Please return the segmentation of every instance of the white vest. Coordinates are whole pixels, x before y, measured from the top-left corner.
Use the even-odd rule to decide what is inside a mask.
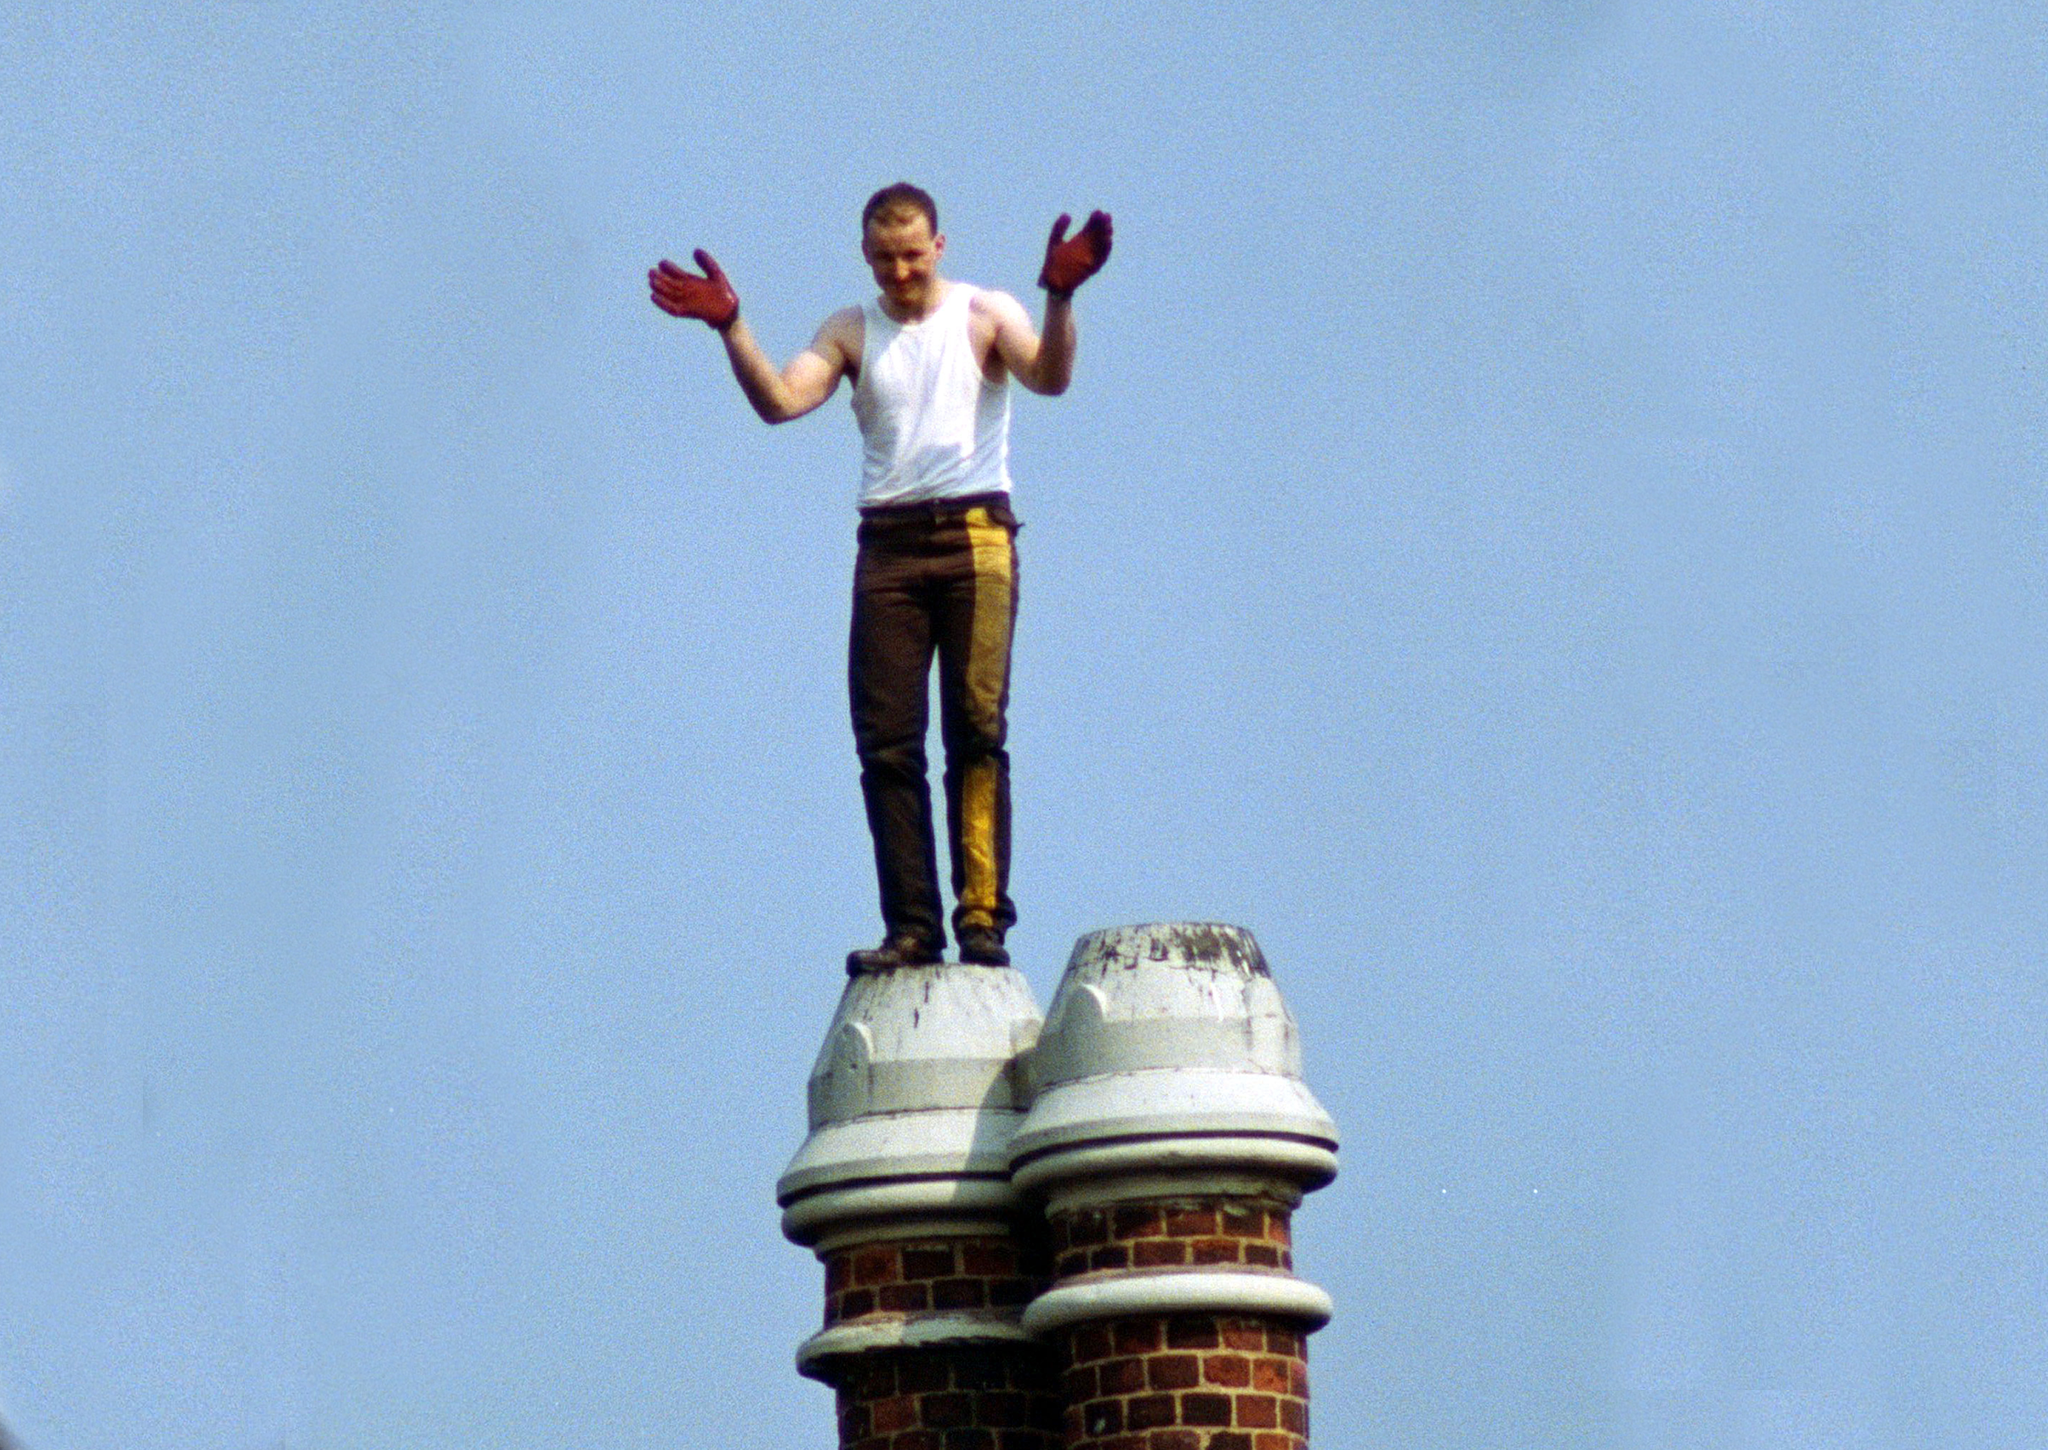
[[[851,402],[865,444],[859,504],[864,507],[1008,492],[1008,380],[990,384],[977,361],[969,334],[969,307],[976,288],[951,282],[936,311],[921,321],[903,324],[890,319],[874,301],[865,305],[862,362]]]

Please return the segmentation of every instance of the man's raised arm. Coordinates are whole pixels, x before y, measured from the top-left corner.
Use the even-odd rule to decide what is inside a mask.
[[[1021,306],[1006,297],[997,318],[996,345],[1005,365],[1024,387],[1047,396],[1064,392],[1071,380],[1078,339],[1072,313],[1073,292],[1104,265],[1112,247],[1113,233],[1110,215],[1097,209],[1071,239],[1065,235],[1072,218],[1062,213],[1053,225],[1039,282],[1048,291],[1042,336],[1033,332]]]
[[[770,424],[788,421],[814,410],[832,395],[854,352],[859,315],[855,308],[835,314],[819,329],[810,346],[798,354],[784,370],[778,371],[740,317],[737,296],[719,265],[706,251],[698,248],[693,256],[704,275],[693,274],[664,259],[648,274],[652,302],[669,315],[703,321],[721,335],[735,377],[757,415]]]

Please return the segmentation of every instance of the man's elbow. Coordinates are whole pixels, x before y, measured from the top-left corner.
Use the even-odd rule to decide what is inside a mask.
[[[772,424],[788,422],[805,416],[822,405],[830,391],[815,391],[808,389],[793,389],[785,386],[763,397],[757,405],[757,410],[766,422]]]
[[[1031,393],[1042,396],[1058,396],[1066,391],[1072,379],[1072,369],[1038,363],[1028,367],[1018,366],[1014,372],[1015,379]]]

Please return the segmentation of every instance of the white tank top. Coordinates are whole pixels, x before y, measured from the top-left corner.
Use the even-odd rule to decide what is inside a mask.
[[[951,282],[937,309],[922,321],[902,325],[888,317],[874,301],[865,305],[862,362],[851,402],[865,445],[859,502],[862,507],[924,501],[1009,491],[1010,481],[1007,466],[1009,407],[1008,378],[991,384],[976,359],[969,332],[969,307],[976,288]]]

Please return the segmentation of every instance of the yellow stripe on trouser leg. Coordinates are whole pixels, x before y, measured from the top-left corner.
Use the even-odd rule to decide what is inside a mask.
[[[985,739],[994,738],[1000,726],[1009,663],[1013,581],[1012,539],[1008,529],[990,519],[987,509],[975,506],[964,513],[975,577],[973,620],[965,676],[965,703],[974,732]],[[985,757],[970,764],[961,776],[961,838],[964,866],[960,904],[964,919],[978,925],[993,925],[998,898],[996,847],[996,764]]]

